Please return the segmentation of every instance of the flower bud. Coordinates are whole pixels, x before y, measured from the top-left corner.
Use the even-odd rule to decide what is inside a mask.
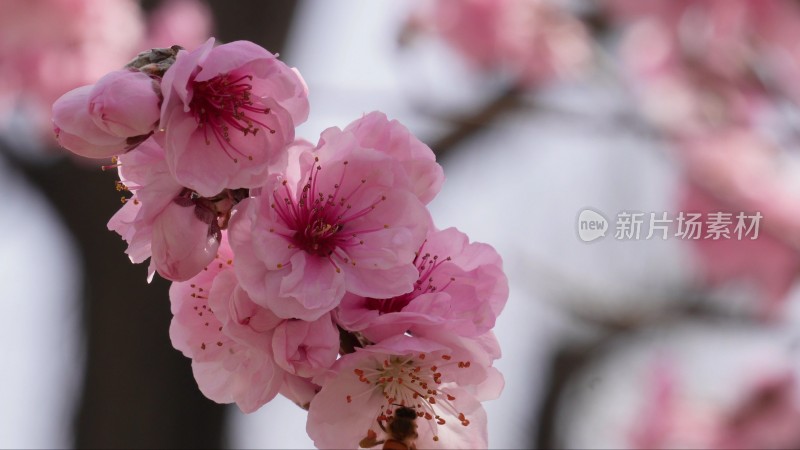
[[[153,80],[144,73],[126,70],[122,70],[108,73],[94,85],[83,86],[66,93],[54,103],[52,112],[54,129],[58,142],[65,148],[81,156],[92,158],[105,158],[118,155],[138,145],[157,127],[160,110],[160,96]]]
[[[96,126],[105,132],[112,135],[125,138],[149,134],[156,127],[160,113],[160,98],[157,84],[147,75],[139,71],[119,70],[107,74],[97,82],[89,93],[88,100],[89,113]]]
[[[58,99],[53,105],[52,114],[53,127],[56,138],[60,145],[78,155],[90,158],[106,158],[122,153],[127,145],[125,138],[111,135],[97,127],[89,114],[88,97],[92,86],[84,86],[68,92]]]

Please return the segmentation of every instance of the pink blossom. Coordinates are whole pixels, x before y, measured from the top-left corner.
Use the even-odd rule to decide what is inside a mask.
[[[635,416],[640,419],[633,428],[630,442],[633,448],[661,449],[680,448],[705,448],[717,450],[735,449],[796,448],[800,443],[800,431],[797,426],[800,415],[800,404],[797,400],[797,384],[791,369],[771,369],[744,383],[735,401],[713,405],[696,394],[690,395],[691,390],[686,380],[679,378],[676,368],[659,366],[653,372],[648,391],[644,396],[644,410]]]
[[[148,30],[145,43],[140,48],[164,48],[179,45],[187,49],[192,50],[204,43],[208,38],[213,27],[213,19],[212,12],[206,3],[196,0],[165,0],[150,15],[147,26]]]
[[[88,85],[74,89],[63,96],[53,105],[53,129],[56,138],[60,145],[78,155],[93,158],[107,158],[123,153],[127,145],[127,137],[111,135],[99,128],[92,119],[89,113],[88,102],[92,87]]]
[[[163,148],[151,137],[137,148],[119,157],[120,188],[131,191],[133,195],[111,219],[108,224],[109,229],[118,233],[130,244],[126,252],[134,263],[139,263],[151,256],[150,278],[155,270],[165,278],[180,281],[191,278],[209,264],[216,254],[221,237],[220,219],[226,220],[223,211],[229,210],[235,200],[230,198],[238,193],[227,191],[220,198],[209,199],[197,196],[177,183],[172,177],[166,164]]]
[[[189,279],[200,271],[213,260],[216,254],[221,237],[218,228],[216,232],[207,221],[197,215],[195,206],[191,200],[179,197],[167,205],[163,211],[153,221],[151,249],[152,253],[152,260],[158,273],[168,279],[178,281]]]
[[[321,388],[309,379],[287,373],[284,376],[284,382],[279,393],[303,409],[308,410],[311,402]]]
[[[496,318],[504,306],[508,296],[508,286],[500,257],[490,245],[479,243],[470,243],[467,236],[454,228],[441,231],[431,231],[417,253],[414,262],[419,274],[413,291],[388,299],[365,298],[350,294],[346,295],[336,312],[339,323],[348,330],[362,332],[364,336],[375,342],[409,331],[412,335],[425,335],[433,330],[452,332],[462,336],[477,336],[485,333],[494,327]]]
[[[706,1],[682,0],[667,2],[639,2],[627,0],[617,0],[608,3],[614,16],[628,22],[639,24],[645,23],[663,30],[668,39],[672,58],[679,59],[682,63],[699,64],[702,70],[709,70],[724,78],[734,78],[742,76],[756,55],[752,54],[747,47],[753,45],[760,37],[760,31],[766,24],[764,20],[779,2],[743,1],[730,4],[724,1],[714,0]],[[659,51],[653,54],[651,58],[665,55],[662,48],[658,47]],[[638,37],[630,36],[634,41]]]
[[[337,361],[330,373],[316,379],[323,387],[312,402],[309,411],[307,431],[318,448],[355,448],[369,433],[382,434],[377,422],[391,420],[397,404],[415,408],[418,437],[415,444],[420,448],[487,448],[486,416],[479,400],[481,396],[474,388],[490,379],[496,391],[502,387],[502,378],[488,375],[497,371],[477,361],[486,360],[457,345],[444,345],[435,341],[399,335],[375,345],[359,349],[354,353],[345,355]]]
[[[219,403],[236,403],[245,413],[254,411],[277,395],[283,381],[283,371],[276,366],[266,346],[258,347],[244,344],[229,336],[226,331],[233,326],[242,327],[243,318],[235,315],[224,304],[235,292],[236,281],[230,268],[232,255],[226,246],[222,246],[215,261],[193,278],[185,282],[174,283],[170,289],[171,310],[174,316],[170,328],[170,336],[174,347],[192,360],[192,368],[199,387],[207,397]]]
[[[670,22],[670,14],[666,13],[656,19],[635,22],[625,35],[621,48],[623,66],[639,96],[641,109],[652,123],[670,133],[680,137],[700,134],[709,130],[735,125],[756,123],[758,115],[769,105],[765,90],[743,69],[742,64],[725,63],[713,66],[706,57],[692,54],[714,54],[710,50],[698,51],[684,48],[676,30]],[[733,36],[736,42],[740,42],[741,36]]]
[[[202,272],[187,282],[173,284],[172,292],[181,291],[181,296],[173,296],[173,311],[177,301],[187,301],[195,309],[188,312],[188,321],[177,314],[173,323],[173,344],[193,359],[193,367],[207,367],[204,371],[195,374],[200,385],[217,386],[216,390],[204,391],[212,400],[227,402],[235,401],[245,412],[252,412],[280,392],[299,405],[307,408],[319,388],[307,378],[294,374],[302,372],[317,373],[332,366],[338,354],[338,332],[327,314],[314,323],[280,319],[269,310],[255,304],[240,286],[233,272],[234,256],[224,240],[216,259]],[[206,351],[201,346],[211,340],[206,335],[215,322],[219,324],[215,330],[221,333],[211,335],[229,349],[231,356]],[[201,326],[196,316],[214,319],[214,323],[206,321]],[[186,329],[179,326],[185,321],[194,327]],[[199,339],[202,352],[195,351]]]
[[[255,304],[240,286],[231,268],[234,262],[233,255],[226,241],[223,241],[216,263],[215,269],[209,266],[209,270],[223,271],[218,278],[214,280],[214,286],[209,296],[209,306],[213,308],[216,315],[225,326],[224,332],[234,340],[246,346],[261,349],[269,353],[274,331],[283,321],[269,310]]]
[[[161,126],[166,132],[165,145],[168,165],[173,175],[181,184],[205,197],[215,196],[226,188],[252,188],[263,183],[269,166],[284,159],[286,146],[294,140],[294,127],[306,119],[308,112],[307,89],[299,74],[281,62],[272,54],[251,42],[239,41],[213,47],[213,38],[192,52],[180,51],[174,64],[165,74],[162,83],[164,99],[161,111]]]
[[[534,86],[553,79],[575,76],[587,66],[591,55],[588,32],[584,25],[556,2],[545,0],[437,0],[432,11],[434,26],[448,42],[479,68],[495,70],[500,69],[509,72],[522,86]]]
[[[793,81],[800,73],[800,65],[794,64],[789,56],[800,51],[797,41],[800,35],[795,24],[800,20],[800,9],[793,2],[767,1],[742,1],[733,3],[717,0],[701,1],[642,2],[626,0],[619,0],[609,3],[615,16],[630,24],[621,42],[623,67],[629,73],[643,100],[645,112],[659,125],[665,125],[670,132],[680,131],[684,128],[694,132],[705,127],[756,122],[755,115],[763,109],[770,97],[800,96],[800,92]]]
[[[440,165],[436,163],[434,154],[429,147],[420,141],[404,126],[396,120],[389,121],[385,114],[378,112],[372,112],[348,125],[344,131],[353,133],[358,142],[362,147],[380,150],[401,162],[409,179],[414,191],[423,203],[429,203],[440,190],[444,180],[443,170]]]
[[[122,67],[138,49],[144,33],[142,14],[138,4],[135,0],[3,0],[0,4],[0,122],[10,109],[18,108],[45,137],[51,134],[50,114],[53,102],[67,91],[93,82],[108,72]]]
[[[97,126],[108,133],[117,136],[129,137],[145,135],[153,131],[158,121],[160,110],[160,88],[158,82],[141,72],[128,70],[120,70],[109,73],[98,80],[89,95],[88,104],[90,116]]]
[[[772,315],[794,282],[800,262],[797,252],[800,247],[800,216],[794,206],[800,198],[795,182],[797,167],[768,136],[775,135],[776,118],[784,115],[778,106],[787,93],[798,92],[794,83],[787,83],[781,76],[798,71],[789,67],[787,55],[797,48],[797,23],[800,18],[800,8],[790,2],[744,1],[740,2],[706,1],[644,2],[618,1],[613,3],[618,16],[632,23],[623,41],[623,60],[638,89],[645,112],[654,123],[675,138],[675,153],[692,180],[682,193],[682,210],[730,213],[735,224],[738,212],[761,213],[765,218],[757,240],[746,239],[719,240],[701,239],[691,242],[706,282],[715,285],[735,280],[753,282],[764,301],[760,312]]]
[[[496,64],[498,55],[498,41],[496,25],[502,20],[502,11],[503,5],[494,1],[455,1],[434,1],[430,19],[441,36],[479,68],[490,69]]]
[[[723,286],[729,283],[748,283],[755,288],[754,293],[758,301],[754,306],[756,313],[766,318],[773,317],[780,310],[800,271],[800,255],[797,248],[787,243],[784,235],[774,235],[768,226],[768,219],[763,219],[760,226],[758,239],[753,240],[749,236],[739,240],[734,233],[730,239],[699,239],[691,241],[692,252],[698,264],[702,282],[712,287]],[[683,187],[680,200],[680,210],[706,215],[720,212],[730,214],[734,227],[737,222],[736,215],[751,208],[742,203],[738,209],[731,204],[727,204],[697,185],[688,185]],[[707,226],[701,228],[701,235],[706,236]],[[762,212],[763,217],[774,218]],[[756,212],[747,212],[748,216]]]
[[[53,122],[57,140],[67,149],[82,156],[98,158],[103,158],[122,153],[140,143],[154,130],[159,118],[160,95],[157,82],[144,73],[130,70],[118,70],[110,73],[101,78],[96,84],[75,89],[67,93],[56,101],[53,106]]]
[[[258,196],[239,203],[230,223],[231,244],[240,262],[235,268],[243,286],[255,301],[274,311],[278,316],[313,321],[337,306],[346,290],[358,295],[383,298],[410,292],[419,274],[412,262],[432,220],[427,210],[417,197],[402,164],[385,153],[360,147],[352,134],[332,127],[324,132],[315,151],[301,153],[298,166],[292,165],[284,173],[271,175]]]
[[[778,62],[773,59],[776,55],[770,51],[760,52],[770,47],[776,47],[786,51],[797,47],[789,38],[798,36],[798,32],[789,30],[800,18],[800,8],[790,2],[747,0],[732,4],[723,0],[679,0],[667,2],[641,2],[634,0],[615,0],[607,3],[613,15],[625,22],[639,25],[646,23],[657,26],[669,35],[670,45],[674,51],[673,57],[681,59],[684,63],[701,66],[702,70],[708,70],[726,78],[746,78],[755,65],[766,63],[768,72],[772,70],[771,66]],[[663,54],[657,51],[654,56]]]
[[[339,333],[329,313],[312,322],[293,319],[284,320],[274,331],[272,342],[273,355],[277,364],[289,373],[308,378],[317,375],[332,365],[337,358],[339,349]]]
[[[108,224],[109,230],[115,231],[129,244],[126,251],[133,263],[140,263],[151,256],[152,225],[155,219],[181,191],[182,187],[171,178],[165,163],[163,148],[151,137],[134,150],[118,157],[119,171],[122,187],[133,192],[133,197],[127,200],[122,207],[110,220]]]
[[[246,347],[259,349],[269,354],[277,365],[274,369],[280,372],[281,379],[279,392],[297,404],[306,409],[319,388],[308,378],[298,373],[316,373],[328,368],[333,364],[338,354],[339,335],[328,314],[313,323],[281,319],[269,310],[254,303],[241,287],[232,271],[227,270],[233,263],[233,259],[217,262],[216,269],[224,271],[214,281],[213,287],[209,295],[209,305],[224,326],[223,331],[236,342]],[[233,257],[226,241],[223,241],[219,257]]]
[[[796,179],[800,166],[758,132],[745,128],[735,128],[699,136],[682,141],[675,147],[676,155],[685,166],[692,183],[682,191],[681,208],[688,211],[712,212],[719,211],[731,213],[732,229],[738,222],[735,216],[742,212],[752,215],[758,212],[765,218],[760,222],[758,238],[745,237],[741,240],[736,236],[724,242],[705,239],[692,242],[707,281],[712,285],[735,279],[747,279],[754,282],[764,299],[762,312],[772,313],[791,287],[800,267],[800,213],[795,206],[800,200]]]

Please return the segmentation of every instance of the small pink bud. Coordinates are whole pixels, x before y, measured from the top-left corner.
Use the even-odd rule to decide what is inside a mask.
[[[160,96],[152,79],[144,73],[127,70],[122,70],[108,73],[94,85],[83,86],[66,93],[54,103],[52,112],[54,129],[58,142],[65,148],[81,156],[92,158],[105,158],[121,154],[142,142],[157,126],[160,112]]]
[[[52,118],[55,135],[60,145],[78,155],[91,158],[106,158],[122,153],[127,145],[125,138],[108,134],[96,126],[89,113],[88,98],[92,86],[84,86],[68,92],[61,97],[54,103],[52,111]]]
[[[149,134],[156,127],[160,113],[160,95],[156,89],[160,89],[150,77],[142,72],[127,70],[118,70],[110,73],[101,78],[92,88],[88,96],[88,107],[89,113],[96,126],[109,134],[125,138]]]

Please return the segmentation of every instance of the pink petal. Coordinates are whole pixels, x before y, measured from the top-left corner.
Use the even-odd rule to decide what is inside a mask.
[[[339,333],[332,321],[329,313],[312,322],[297,320],[286,320],[276,328],[272,342],[272,347],[275,360],[278,365],[291,374],[309,378],[319,374],[330,367],[337,359],[339,347]]]
[[[336,377],[324,384],[322,389],[314,398],[309,409],[307,431],[317,448],[326,449],[333,449],[354,448],[359,441],[366,436],[366,431],[376,427],[375,419],[380,405],[383,400],[382,393],[367,384],[359,382],[357,377],[345,376]],[[340,360],[334,368],[339,372],[349,372],[358,366],[359,361],[368,357],[368,355],[349,355],[346,361]]]
[[[280,293],[281,297],[291,299],[303,308],[302,313],[293,317],[305,320],[315,320],[338,305],[344,293],[345,283],[343,274],[337,271],[329,261],[301,252],[296,252],[291,259],[291,272],[281,280]]]
[[[216,238],[209,235],[209,225],[201,221],[196,217],[193,206],[184,207],[173,202],[164,210],[154,222],[151,248],[153,261],[159,274],[168,279],[176,281],[187,280],[203,270],[215,257],[219,244]]]
[[[389,121],[385,114],[378,112],[372,112],[346,126],[345,132],[353,132],[360,146],[378,150],[401,162],[412,190],[425,205],[431,201],[440,190],[444,180],[443,170],[440,165],[436,163],[434,154],[430,148],[410,133],[408,129],[396,120]]]
[[[213,47],[215,41],[213,37],[207,40],[202,46],[190,52],[183,50],[179,51],[174,64],[167,70],[162,79],[161,87],[163,98],[160,121],[162,125],[167,123],[167,117],[175,107],[183,108],[185,112],[189,112],[189,103],[191,99],[189,88],[189,81],[195,70],[199,62],[205,59]]]
[[[270,62],[277,57],[263,48],[249,41],[234,41],[213,48],[199,64],[201,68],[193,80],[200,82],[209,80],[221,74],[232,72],[246,66],[254,71],[252,75],[262,78],[266,77],[272,66]]]

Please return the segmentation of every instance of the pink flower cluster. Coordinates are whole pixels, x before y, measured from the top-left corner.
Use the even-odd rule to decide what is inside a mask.
[[[531,88],[557,79],[574,77],[587,70],[592,54],[589,31],[579,19],[571,14],[562,2],[550,0],[434,0],[422,4],[409,21],[409,28],[428,30],[439,36],[476,68],[489,72],[500,70],[509,76],[522,87]]]
[[[150,259],[150,271],[174,282],[169,292],[174,318],[169,332],[174,346],[190,358],[199,389],[213,401],[235,404],[251,413],[280,393],[309,411],[307,431],[319,448],[354,448],[394,439],[428,448],[478,448],[487,446],[486,416],[480,402],[499,396],[504,380],[492,364],[501,354],[492,330],[509,294],[500,256],[490,245],[472,242],[456,228],[436,229],[426,205],[437,195],[445,177],[431,150],[399,123],[378,112],[367,114],[344,128],[325,129],[316,145],[295,138],[295,127],[307,119],[309,108],[306,85],[298,72],[253,43],[241,41],[215,46],[211,40],[190,52],[175,47],[142,53],[123,69],[103,76],[96,84],[69,91],[53,105],[53,124],[60,143],[77,155],[113,159],[119,173],[118,190],[131,192],[108,225],[128,243],[127,254],[135,264]],[[404,406],[416,412],[415,431],[399,436],[394,433],[395,412]]]
[[[147,16],[136,0],[3,0],[0,4],[0,126],[16,114],[24,116],[38,133],[49,138],[50,108],[54,100],[67,90],[92,82],[107,72],[125,63],[124,57],[140,48],[168,45],[173,42],[180,42],[189,48],[197,47],[206,39],[212,27],[211,12],[205,3],[195,0],[165,0]]]
[[[800,199],[796,183],[797,167],[790,154],[781,150],[793,146],[795,124],[787,112],[800,100],[796,81],[800,67],[795,63],[800,33],[796,25],[800,19],[800,7],[792,2],[747,0],[738,2],[687,0],[664,2],[645,2],[616,0],[605,5],[624,26],[621,41],[621,54],[623,67],[637,94],[644,117],[671,142],[674,155],[684,168],[688,181],[681,194],[680,211],[760,212],[768,218],[758,242],[730,244],[717,241],[697,240],[691,241],[706,284],[710,286],[746,279],[765,301],[758,305],[758,313],[773,318],[783,305],[800,267],[800,217],[795,206]],[[769,261],[769,266],[751,264],[754,260]]]
[[[687,448],[703,448],[716,450],[770,448],[775,449],[797,448],[800,443],[800,429],[796,425],[800,417],[800,406],[797,401],[798,387],[793,371],[788,365],[784,367],[761,368],[765,371],[757,377],[745,380],[737,396],[729,402],[719,402],[701,401],[686,392],[690,390],[687,380],[680,378],[677,367],[656,367],[648,384],[648,390],[643,399],[644,404],[630,433],[631,448],[654,449]]]

